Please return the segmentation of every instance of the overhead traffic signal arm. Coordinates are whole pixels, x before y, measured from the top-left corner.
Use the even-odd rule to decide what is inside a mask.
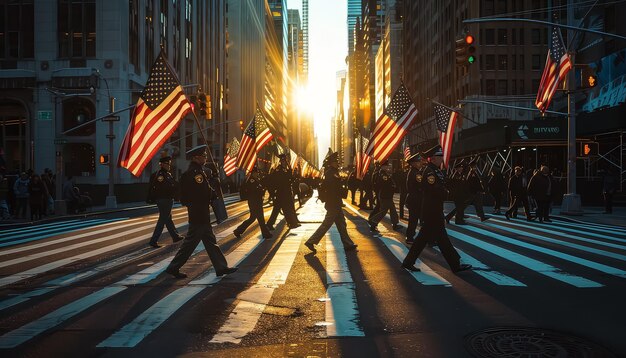
[[[476,62],[475,50],[475,41],[474,37],[470,34],[465,34],[463,38],[457,39],[455,43],[455,53],[456,61],[457,65],[461,66],[465,66],[470,65]]]

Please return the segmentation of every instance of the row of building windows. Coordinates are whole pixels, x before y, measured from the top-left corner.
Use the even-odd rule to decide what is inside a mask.
[[[525,95],[528,95],[537,91],[539,84],[539,80],[535,79],[532,80],[530,88],[525,87],[526,84],[524,79],[514,79],[510,80],[504,79],[500,80],[492,79],[482,80],[482,86],[484,90],[482,93],[489,96]]]
[[[525,33],[526,29],[520,28],[514,28],[510,29],[503,28],[499,29],[480,29],[480,36],[477,43],[484,45],[528,45],[525,41]],[[530,44],[535,45],[548,45],[548,29],[541,29],[535,28],[530,30],[531,40]]]
[[[528,0],[484,0],[481,9],[481,16],[503,15],[508,13],[509,11],[514,13],[526,11],[525,3]],[[531,0],[529,9],[532,9],[531,14],[532,18],[539,19],[546,19],[548,12],[544,10],[547,6],[547,0]]]
[[[500,70],[504,71],[513,70],[525,70],[525,55],[512,55],[504,54],[500,55],[491,54],[487,55],[479,55],[480,70]],[[541,55],[537,54],[532,54],[531,59],[530,70],[541,70],[542,66]]]

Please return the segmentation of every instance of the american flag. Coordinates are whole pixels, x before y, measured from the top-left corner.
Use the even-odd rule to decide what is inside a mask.
[[[404,159],[406,162],[411,155],[411,151],[407,141],[405,138],[404,144],[404,148],[403,152],[404,154]]]
[[[369,141],[366,137],[365,139],[360,133],[357,142],[357,148],[355,160],[356,170],[356,175],[357,179],[362,180],[368,170],[372,158],[364,153],[364,148],[368,147]]]
[[[153,156],[177,128],[181,120],[192,108],[183,91],[176,76],[169,66],[162,52],[161,52],[154,63],[149,76],[147,84],[140,96],[139,100],[134,109],[131,120],[118,155],[118,165],[129,170],[135,176],[140,176],[143,170]]]
[[[550,41],[550,47],[539,87],[535,104],[541,112],[545,112],[549,106],[555,92],[563,80],[565,80],[567,73],[572,69],[572,65],[570,57],[567,53],[561,36],[560,31],[557,27],[553,27],[552,34]]]
[[[298,160],[298,155],[291,149],[289,149],[289,160],[290,168],[294,168],[296,164],[297,158]]]
[[[304,177],[308,174],[309,167],[309,163],[303,158],[300,158],[300,169],[301,167],[300,174],[303,178]]]
[[[242,137],[240,148],[237,158],[236,164],[239,168],[243,168],[246,172],[250,172],[256,163],[257,158],[257,154],[273,137],[271,132],[260,109],[257,108],[254,119],[249,124]]]
[[[236,163],[237,155],[239,151],[240,146],[240,142],[235,138],[233,138],[232,142],[229,144],[227,152],[224,158],[224,169],[226,176],[229,176],[236,172],[237,168]]]
[[[380,162],[384,162],[397,146],[404,137],[416,117],[418,112],[405,86],[401,84],[394,94],[392,99],[385,111],[377,121],[375,128],[365,152],[368,155]]]
[[[448,167],[453,139],[453,134],[457,119],[458,113],[440,105],[435,105],[436,125],[439,132],[439,140],[443,154],[443,161],[445,166]]]

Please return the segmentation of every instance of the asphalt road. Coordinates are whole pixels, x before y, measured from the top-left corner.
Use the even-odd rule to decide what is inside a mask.
[[[133,356],[298,357],[303,356],[336,357],[471,357],[477,346],[487,346],[496,354],[511,350],[550,354],[568,346],[592,347],[605,354],[626,355],[626,311],[623,306],[626,293],[626,231],[624,227],[557,221],[547,224],[495,217],[483,223],[471,216],[466,226],[448,225],[448,232],[464,261],[475,266],[474,270],[453,274],[436,248],[426,248],[417,264],[423,272],[411,273],[399,267],[408,249],[401,232],[393,231],[388,218],[380,225],[381,235],[372,235],[365,219],[368,213],[348,204],[345,209],[349,234],[358,246],[357,252],[345,252],[336,230],[332,228],[313,254],[302,244],[320,224],[325,211],[313,198],[298,210],[302,226],[289,231],[281,217],[272,240],[263,240],[256,223],[238,240],[231,232],[247,215],[247,204],[234,201],[228,203],[229,220],[214,227],[219,243],[230,264],[240,267],[236,273],[218,279],[202,246],[182,269],[190,277],[179,281],[162,272],[178,249],[166,231],[161,238],[162,248],[154,249],[146,246],[157,219],[154,210],[115,213],[0,231],[0,353],[1,357]],[[517,329],[546,330],[567,336],[567,343],[534,341],[523,335],[494,338],[481,331],[494,328],[501,333],[512,327]],[[182,233],[187,228],[185,208],[173,209],[174,222]],[[469,339],[478,332],[480,339]]]

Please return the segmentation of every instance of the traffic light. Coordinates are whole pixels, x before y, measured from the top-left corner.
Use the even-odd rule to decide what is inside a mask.
[[[582,88],[586,89],[595,87],[597,84],[597,79],[596,68],[589,65],[586,65],[582,67],[581,72],[581,88]]]
[[[597,156],[599,153],[599,143],[597,142],[584,142],[582,143],[581,143],[579,156],[585,157],[592,156]]]
[[[244,121],[242,120],[239,121],[241,131],[244,131]]]
[[[197,96],[198,100],[198,108],[199,106],[198,115],[202,118],[208,119],[207,118],[207,97],[203,92],[199,92]]]
[[[469,33],[464,35],[464,37],[456,40],[455,46],[456,63],[460,66],[465,66],[470,65],[476,62],[475,47],[475,40],[473,36]]]
[[[109,155],[107,154],[101,154],[99,158],[99,163],[103,165],[108,165],[109,163]]]

